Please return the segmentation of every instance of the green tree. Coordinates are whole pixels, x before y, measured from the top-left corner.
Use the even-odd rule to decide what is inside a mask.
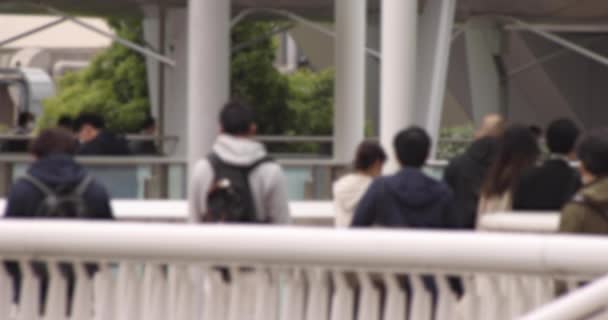
[[[59,82],[58,95],[45,101],[45,111],[39,123],[41,127],[53,126],[61,115],[75,116],[82,112],[95,112],[103,115],[109,129],[122,132],[136,132],[150,110],[145,59],[143,56],[119,44],[115,43],[107,50],[100,54],[94,59],[89,67],[78,72],[70,73],[63,77]],[[139,43],[143,43],[143,28],[139,19],[110,19],[109,23],[118,35],[126,39]]]
[[[231,93],[233,97],[246,101],[255,108],[260,132],[262,134],[282,134],[289,130],[292,113],[287,104],[289,93],[289,80],[274,67],[275,55],[277,46],[271,37],[259,38],[268,33],[280,25],[273,22],[255,22],[245,21],[234,27],[231,37],[234,45],[252,43],[247,47],[242,49],[232,55],[231,64]]]

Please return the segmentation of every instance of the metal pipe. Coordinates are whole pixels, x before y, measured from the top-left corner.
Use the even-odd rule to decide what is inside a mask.
[[[561,235],[557,236],[500,234],[474,232],[416,231],[365,229],[336,230],[325,228],[299,228],[267,226],[191,225],[141,224],[103,222],[31,221],[1,220],[0,225],[0,253],[4,258],[27,257],[34,259],[64,258],[83,261],[118,260],[177,262],[191,263],[212,262],[218,265],[232,264],[270,266],[311,266],[350,270],[366,270],[398,272],[413,270],[451,274],[481,272],[562,276],[596,276],[604,273],[608,264],[608,241],[600,237]],[[35,234],[35,237],[24,237],[23,234]]]
[[[118,43],[144,55],[160,61],[172,67],[174,67],[176,64],[175,60],[169,58],[133,42],[122,38],[110,33],[100,29],[77,18],[61,11],[53,8],[52,7],[42,6],[46,10],[51,13],[62,17],[84,28],[107,38],[109,38]]]
[[[542,307],[519,319],[522,320],[567,319],[590,319],[590,316],[600,311],[606,312],[606,302],[608,299],[608,276],[605,276],[600,279],[568,295],[562,297],[557,300]]]
[[[233,27],[245,18],[250,15],[258,13],[268,13],[284,17],[302,24],[327,36],[332,38],[336,38],[336,33],[331,29],[323,26],[298,15],[285,10],[276,9],[268,8],[256,8],[254,9],[248,9],[243,11],[233,18],[231,22],[231,27]],[[366,53],[371,56],[375,58],[380,59],[381,55],[379,51],[372,48],[366,48]]]
[[[21,39],[32,35],[42,31],[60,24],[68,20],[67,18],[63,17],[58,19],[57,19],[50,22],[42,25],[38,27],[32,29],[19,34],[15,35],[3,40],[0,40],[0,47],[2,47],[8,44]]]
[[[518,25],[522,27],[523,29],[533,33],[555,43],[597,62],[603,65],[608,66],[608,58],[601,55],[588,49],[573,42],[551,33],[543,30],[533,25],[512,17],[508,17],[508,19],[512,20]]]

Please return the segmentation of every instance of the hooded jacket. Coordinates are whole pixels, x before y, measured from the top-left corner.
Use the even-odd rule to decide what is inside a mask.
[[[608,178],[603,178],[586,186],[577,193],[572,201],[565,205],[561,214],[559,230],[566,233],[606,234],[608,234]]]
[[[282,168],[275,162],[265,162],[253,170],[249,177],[250,186],[256,209],[256,220],[277,224],[287,224],[290,220],[290,216],[287,195],[287,183]],[[217,139],[212,150],[222,161],[237,166],[249,166],[266,157],[267,153],[263,145],[250,139],[221,134]],[[213,169],[207,158],[198,162],[194,169],[190,184],[189,209],[191,222],[202,222],[207,210],[206,204],[209,191],[214,179]]]
[[[72,190],[79,185],[82,180],[87,176],[87,171],[70,156],[66,155],[50,155],[33,163],[28,170],[29,174],[37,179],[53,190]],[[8,197],[7,206],[5,210],[5,217],[25,218],[34,217],[35,213],[41,206],[45,196],[39,189],[26,180],[20,179],[12,186]],[[93,179],[88,186],[83,196],[86,204],[88,219],[113,219],[112,210],[110,204],[110,198],[106,189],[100,183]]]
[[[372,181],[372,177],[359,173],[352,173],[343,177],[333,184],[333,191],[335,215],[335,223],[337,227],[346,227],[350,226],[354,212],[360,200],[367,190]]]
[[[446,168],[444,174],[444,180],[454,193],[454,210],[449,218],[454,226],[458,228],[469,229],[473,229],[475,226],[481,186],[488,170],[492,163],[496,150],[496,139],[491,137],[488,137],[475,140],[463,154],[452,159]]]
[[[104,130],[102,130],[94,139],[81,145],[78,152],[79,155],[103,155],[101,156],[110,155],[128,155],[131,153],[128,146],[127,142],[123,138]]]
[[[452,193],[447,185],[426,175],[419,169],[406,167],[396,174],[391,176],[376,179],[371,185],[361,200],[356,210],[352,225],[356,227],[378,225],[388,227],[436,228],[447,228],[451,227],[448,217],[452,207]]]

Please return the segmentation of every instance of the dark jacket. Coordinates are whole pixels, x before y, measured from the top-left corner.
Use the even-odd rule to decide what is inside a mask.
[[[87,175],[86,170],[72,159],[72,157],[65,155],[52,155],[37,161],[32,164],[28,171],[29,174],[42,182],[53,190],[71,190],[77,186]],[[29,182],[25,180],[21,179],[12,186],[8,197],[7,206],[5,210],[5,217],[10,217],[23,218],[34,217],[34,213],[40,208],[44,198],[43,193]],[[104,186],[94,180],[89,185],[84,194],[84,198],[87,208],[89,214],[87,218],[94,219],[111,219],[113,217],[108,193]]]
[[[86,170],[74,161],[72,157],[67,155],[51,155],[33,163],[27,173],[54,190],[74,190],[87,175]],[[41,206],[45,196],[42,192],[28,181],[21,179],[12,186],[9,194],[5,211],[5,218],[45,218],[34,214]],[[89,184],[83,196],[86,204],[87,214],[86,219],[109,220],[113,218],[109,195],[104,186],[93,180]],[[46,289],[48,285],[48,274],[44,263],[32,263],[34,271],[40,279],[42,288],[40,294],[40,309],[44,308],[46,297]],[[13,280],[14,292],[13,300],[17,302],[20,294],[21,280],[21,272],[16,263],[8,261],[5,265]],[[71,299],[74,287],[74,272],[69,264],[61,263],[60,270],[67,281],[68,289],[68,301]],[[86,264],[87,270],[91,275],[96,269],[96,265]]]
[[[552,159],[546,161],[540,166],[527,169],[523,174],[515,190],[513,198],[513,210],[519,210],[542,211],[560,211],[565,204],[570,201],[582,185],[579,174],[564,160],[560,159]]]
[[[571,233],[598,234],[608,234],[608,178],[603,178],[586,186],[575,195],[574,199],[565,205],[562,211],[561,216],[559,230],[560,232]]]
[[[127,143],[125,139],[107,131],[102,130],[95,139],[81,145],[78,152],[79,155],[112,155],[116,156],[121,155],[129,155],[130,151]]]
[[[474,229],[475,225],[481,186],[485,178],[487,172],[491,165],[497,149],[497,143],[495,138],[487,137],[473,142],[465,152],[451,160],[444,172],[444,180],[449,186],[454,194],[454,210],[450,216],[451,224],[458,228],[469,229]]]
[[[447,217],[452,208],[452,193],[445,184],[425,175],[421,170],[413,168],[404,168],[395,175],[379,178],[375,180],[361,200],[355,212],[352,226],[366,226],[377,225],[389,227],[435,228],[443,228],[450,227]]]

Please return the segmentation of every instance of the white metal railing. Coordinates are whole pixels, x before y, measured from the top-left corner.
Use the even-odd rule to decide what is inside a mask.
[[[482,216],[479,220],[478,225],[481,230],[489,231],[510,232],[543,233],[553,233],[558,231],[559,222],[560,216],[560,212],[507,212],[488,214]]]
[[[554,299],[554,279],[566,279],[572,282],[592,279],[608,270],[608,240],[598,237],[539,235],[522,235],[458,232],[355,230],[336,230],[320,228],[217,226],[184,226],[167,224],[95,223],[52,221],[6,221],[0,221],[0,255],[4,261],[19,261],[22,267],[20,302],[11,308],[12,285],[6,272],[0,272],[0,319],[35,319],[40,289],[37,276],[28,265],[30,261],[44,261],[50,270],[46,320],[64,319],[67,282],[58,271],[58,261],[72,263],[76,270],[75,291],[72,307],[72,319],[205,319],[280,319],[325,320],[358,319],[421,319],[514,319]],[[449,286],[445,276],[460,276],[466,294],[459,300]],[[84,262],[97,264],[99,271],[90,279],[87,274]],[[434,280],[435,294],[424,288]]]
[[[112,200],[111,204],[115,218],[118,220],[136,222],[187,222],[189,215],[188,210],[188,203],[184,200]],[[318,225],[333,226],[334,222],[334,212],[333,203],[326,201],[297,201],[289,203],[291,215],[292,223],[298,225]],[[6,199],[0,199],[0,217],[4,214],[6,203]]]
[[[608,298],[608,276],[605,276],[600,279],[555,301],[532,312],[524,317],[523,320],[568,319],[606,319],[608,316],[607,304]]]

